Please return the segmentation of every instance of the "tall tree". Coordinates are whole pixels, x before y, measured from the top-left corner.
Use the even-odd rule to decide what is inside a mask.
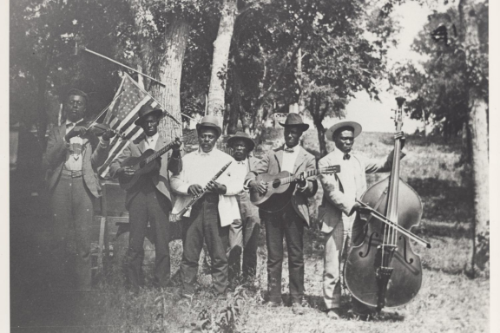
[[[450,9],[444,13],[436,13],[429,16],[429,20],[412,44],[412,48],[417,52],[425,56],[425,61],[418,63],[409,62],[396,66],[389,76],[390,83],[398,87],[403,87],[408,95],[407,108],[411,118],[423,120],[424,125],[432,122],[440,125],[442,134],[447,138],[458,134],[467,122],[468,114],[468,79],[465,53],[461,50],[463,45],[455,33],[454,24],[458,25],[458,10]],[[446,29],[446,35],[440,36],[435,35],[432,39],[428,32],[443,31],[442,28]]]
[[[182,135],[181,102],[181,86],[183,63],[189,35],[191,19],[195,20],[199,9],[199,2],[195,0],[168,3],[160,1],[148,0],[135,1],[131,0],[129,2],[134,23],[134,30],[122,38],[126,49],[131,50],[136,58],[132,60],[145,72],[161,81],[164,85],[145,79],[147,88],[158,101],[164,106],[166,110],[175,120],[169,117],[163,117],[159,128],[161,135],[171,138]],[[130,44],[131,40],[135,43]]]
[[[225,107],[225,93],[227,78],[227,72],[229,52],[234,29],[234,25],[237,14],[237,0],[223,0],[222,4],[220,20],[218,33],[214,43],[210,84],[208,95],[208,113],[216,116],[222,125]]]
[[[473,253],[471,263],[472,275],[476,268],[484,269],[489,259],[489,179],[488,168],[489,164],[488,129],[488,84],[489,80],[488,67],[488,1],[458,0],[458,19],[455,10],[451,10],[446,13],[435,15],[440,21],[437,27],[431,28],[432,33],[423,35],[427,39],[427,43],[416,43],[422,46],[428,45],[431,39],[441,45],[422,49],[427,51],[431,58],[428,65],[424,64],[424,74],[425,82],[412,82],[408,85],[403,85],[415,98],[412,105],[418,116],[418,108],[424,108],[438,118],[444,113],[447,121],[456,121],[467,125],[467,131],[470,135],[470,141],[473,179],[474,187],[474,224],[475,234],[473,244]],[[427,106],[437,101],[438,108],[432,109]],[[418,85],[425,88],[415,96]],[[429,70],[434,63],[439,65],[434,71]],[[456,106],[448,111],[442,112],[450,105]],[[393,0],[389,3],[398,3],[402,0]],[[407,82],[413,80],[411,76],[406,77]],[[453,131],[458,131],[460,124]]]
[[[473,248],[472,269],[477,265],[480,269],[484,269],[485,265],[489,260],[489,178],[488,115],[487,92],[488,86],[487,47],[481,45],[480,38],[480,23],[478,19],[478,13],[482,8],[483,3],[477,4],[471,0],[460,0],[459,4],[460,20],[462,28],[463,39],[470,85],[468,90],[469,118],[468,125],[471,132],[473,177],[474,183],[474,217],[475,235]]]

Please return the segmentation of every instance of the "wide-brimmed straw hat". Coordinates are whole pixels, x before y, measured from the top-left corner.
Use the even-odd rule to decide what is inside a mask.
[[[348,128],[353,130],[354,137],[357,137],[362,131],[362,127],[359,123],[352,121],[342,121],[337,123],[332,126],[326,131],[325,136],[328,140],[333,141],[333,136],[336,131],[343,128]]]
[[[147,104],[141,107],[138,112],[139,116],[134,123],[139,126],[140,126],[146,116],[151,114],[155,115],[158,119],[163,115],[163,111],[162,110],[158,108],[153,108],[151,105]]]
[[[254,149],[255,145],[254,141],[249,137],[249,135],[244,132],[240,131],[238,131],[238,132],[231,136],[227,141],[228,146],[232,146],[236,140],[242,140],[247,143],[248,146],[250,151],[251,151]]]
[[[200,122],[196,126],[197,131],[201,131],[199,130],[204,127],[216,129],[218,138],[221,134],[222,130],[219,124],[217,117],[216,117],[212,115],[208,115],[204,117],[203,117]]]
[[[284,127],[299,127],[302,131],[306,131],[309,127],[309,124],[304,123],[301,116],[299,114],[293,113],[289,113],[284,124],[280,122],[279,124]]]

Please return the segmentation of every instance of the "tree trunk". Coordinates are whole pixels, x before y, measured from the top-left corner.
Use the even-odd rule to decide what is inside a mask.
[[[228,127],[228,134],[235,134],[237,130],[237,127],[240,114],[241,104],[241,82],[237,67],[233,72],[232,89],[232,95]]]
[[[183,61],[189,32],[189,25],[183,17],[174,17],[165,35],[165,52],[162,56],[161,61],[158,65],[157,73],[154,73],[160,81],[166,83],[165,87],[159,84],[152,84],[151,94],[164,106],[166,112],[175,118],[178,122],[173,121],[169,116],[164,117],[160,123],[159,130],[161,136],[171,139],[182,135],[182,125],[180,95],[180,91]]]
[[[219,120],[220,124],[222,124],[225,101],[225,87],[227,79],[227,71],[229,52],[233,33],[237,10],[236,4],[236,0],[224,0],[222,9],[217,38],[214,42],[214,46],[211,76],[208,98],[208,114],[216,116]]]
[[[473,274],[476,266],[482,271],[489,260],[489,169],[488,142],[488,123],[487,112],[488,106],[485,100],[480,94],[476,85],[471,81],[469,91],[469,115],[468,124],[470,129],[472,149],[472,164],[474,188],[474,225],[475,235],[473,244],[472,269]],[[474,9],[474,2],[469,0],[461,0],[459,6],[464,36],[464,45],[466,52],[466,61],[469,68],[475,66],[475,57],[479,52],[478,24]]]
[[[428,115],[424,107],[422,110],[423,127],[424,125],[423,131],[424,137],[427,137],[428,135]]]
[[[297,98],[297,102],[290,105],[289,108],[289,113],[297,113],[297,114],[303,111],[304,109],[302,94],[302,70],[301,61],[302,57],[301,48],[298,48],[296,56],[296,60],[295,77],[296,83],[298,86],[297,93],[298,97]]]
[[[475,234],[472,264],[483,270],[489,259],[489,169],[487,121],[487,104],[482,98],[472,97],[470,100],[471,106],[469,122],[469,126],[471,135],[472,151],[472,164],[474,188],[474,226]]]
[[[38,81],[38,123],[37,132],[38,140],[41,146],[44,147],[46,146],[46,138],[45,136],[47,128],[47,115],[46,104],[47,106],[46,99],[46,91],[47,83],[46,85],[47,76],[41,77]]]
[[[254,138],[260,135],[263,124],[264,111],[264,107],[261,105],[257,110],[256,114],[253,120],[253,127],[251,132],[250,135]]]
[[[248,99],[242,99],[240,105],[240,118],[242,125],[243,130],[245,133],[250,135],[250,128],[252,124],[252,118],[253,120],[251,101]]]
[[[327,155],[327,150],[325,136],[326,130],[323,126],[321,121],[314,121],[315,125],[317,129],[319,146],[320,151],[320,158],[321,158]]]

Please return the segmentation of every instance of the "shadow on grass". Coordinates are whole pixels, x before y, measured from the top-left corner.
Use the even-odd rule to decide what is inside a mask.
[[[409,178],[408,183],[420,196],[424,205],[423,219],[432,221],[445,222],[455,222],[470,223],[473,218],[473,193],[472,189],[462,187],[451,181],[441,180],[433,178],[426,178],[422,179],[414,178]]]

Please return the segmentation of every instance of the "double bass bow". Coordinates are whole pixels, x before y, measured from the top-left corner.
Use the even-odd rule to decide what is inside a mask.
[[[394,145],[394,153],[391,173],[389,177],[374,184],[364,193],[358,201],[368,214],[358,214],[354,223],[367,223],[361,241],[357,241],[350,249],[344,268],[344,280],[353,297],[362,303],[375,308],[378,312],[384,307],[396,307],[406,304],[416,296],[422,284],[422,267],[419,255],[415,254],[411,248],[410,239],[430,249],[430,244],[411,232],[411,228],[419,224],[423,211],[423,206],[420,198],[413,188],[400,179],[401,140],[396,138]],[[402,118],[404,98],[396,98],[398,105],[395,118],[396,133],[400,132],[403,124]]]

